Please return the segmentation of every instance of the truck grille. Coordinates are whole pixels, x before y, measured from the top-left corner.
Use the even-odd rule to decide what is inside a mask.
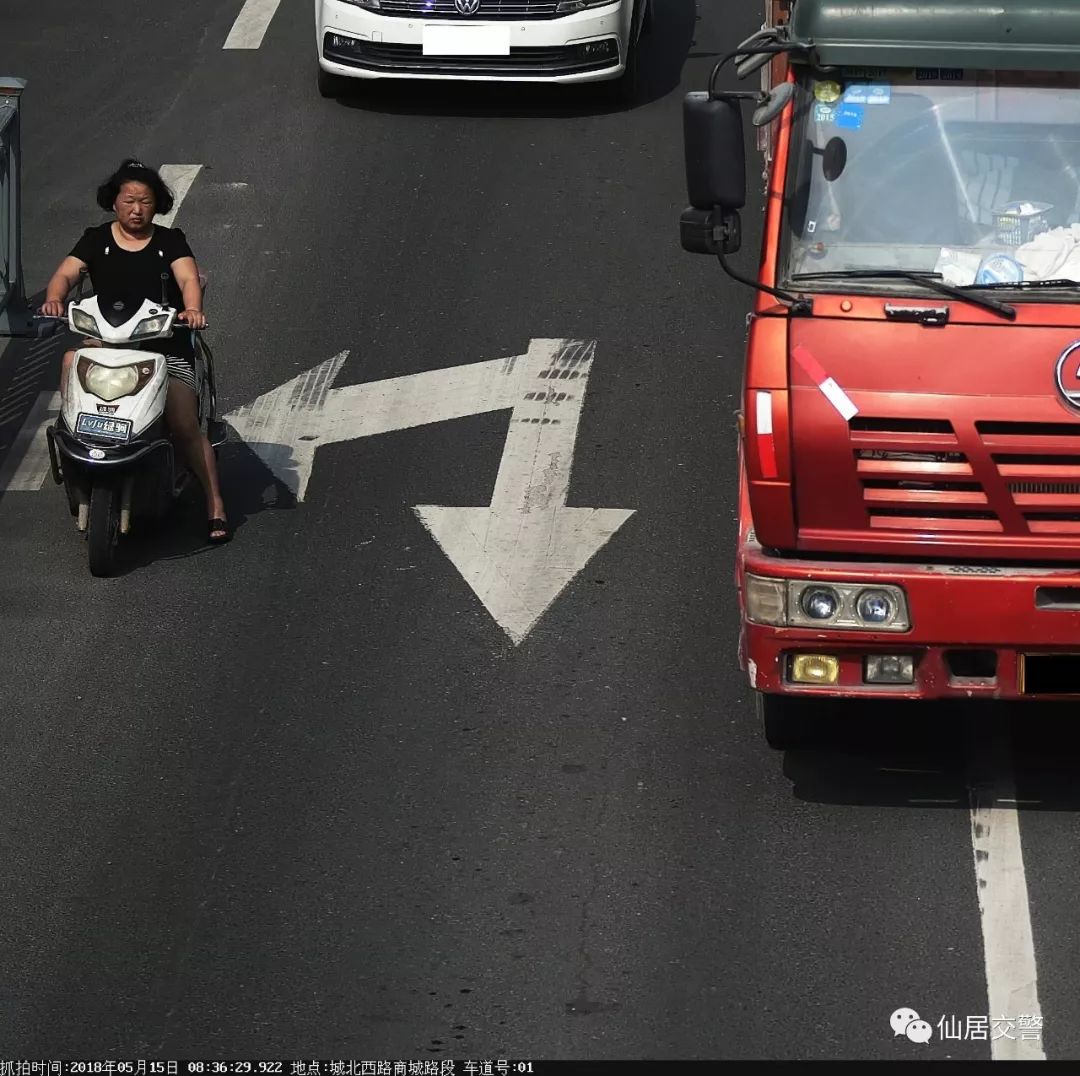
[[[415,17],[427,19],[464,18],[475,20],[546,19],[556,18],[557,0],[481,0],[479,10],[470,16],[464,16],[457,8],[454,0],[382,0],[378,14],[395,17]]]
[[[975,422],[974,437],[959,437],[952,423],[942,420],[855,417],[850,424],[850,438],[871,529],[993,534],[1080,535],[1080,424],[997,421]]]
[[[1006,484],[1014,506],[1019,512],[1029,533],[1044,535],[1080,535],[1080,426],[1069,423],[997,422],[976,422],[976,429],[1000,477]]]

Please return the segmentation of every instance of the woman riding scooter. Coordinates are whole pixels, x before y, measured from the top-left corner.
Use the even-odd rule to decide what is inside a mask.
[[[202,291],[196,262],[182,230],[153,225],[155,215],[171,212],[174,198],[156,170],[129,158],[97,191],[98,206],[115,214],[114,220],[87,229],[51,278],[41,310],[46,316],[63,317],[66,298],[85,270],[101,303],[125,302],[137,306],[144,300],[161,302],[164,281],[166,303],[182,312],[177,317],[195,331],[207,325],[202,309]],[[193,332],[181,331],[168,340],[169,383],[165,414],[171,437],[181,448],[206,495],[209,542],[222,544],[231,538],[219,484],[214,450],[199,426]],[[75,353],[72,349],[64,355],[61,385],[65,385]]]

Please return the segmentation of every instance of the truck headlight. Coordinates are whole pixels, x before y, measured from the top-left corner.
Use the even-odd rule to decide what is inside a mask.
[[[777,627],[809,627],[852,630],[901,632],[910,630],[910,620],[905,593],[901,587],[893,585],[870,586],[852,582],[819,583],[814,581],[770,579],[747,573],[745,580],[745,597],[747,617],[751,622]]]
[[[855,606],[858,617],[865,623],[875,625],[887,624],[895,615],[895,604],[890,594],[882,590],[868,589],[858,593]]]
[[[802,611],[809,619],[817,621],[827,621],[833,619],[840,610],[840,598],[836,591],[830,587],[820,586],[804,589],[799,602]]]

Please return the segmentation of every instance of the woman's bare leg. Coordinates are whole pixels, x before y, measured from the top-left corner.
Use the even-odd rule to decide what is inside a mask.
[[[215,456],[212,446],[203,434],[198,422],[196,396],[193,390],[176,379],[169,379],[165,412],[166,421],[173,439],[179,447],[198,478],[206,496],[207,512],[208,519],[226,519],[224,503],[221,496]],[[216,532],[210,537],[220,537]]]

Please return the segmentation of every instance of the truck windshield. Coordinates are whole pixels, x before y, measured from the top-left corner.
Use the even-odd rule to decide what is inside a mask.
[[[902,269],[941,274],[937,279],[955,286],[1007,286],[1021,282],[1046,281],[1041,298],[1058,286],[1075,299],[1072,282],[1080,282],[1080,74],[969,71],[936,69],[843,69],[826,75],[802,74],[799,81],[786,194],[782,273],[788,281],[804,275],[842,270]],[[860,291],[890,285],[857,277]]]

